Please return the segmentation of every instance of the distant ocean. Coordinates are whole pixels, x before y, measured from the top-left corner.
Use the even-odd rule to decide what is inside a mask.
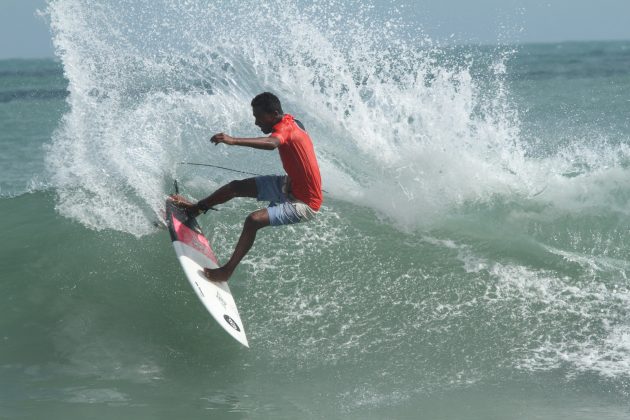
[[[288,0],[217,4],[201,1],[51,0],[47,10],[58,60],[0,60],[0,226],[3,233],[0,250],[0,418],[66,419],[629,419],[630,413],[630,41],[485,46],[445,45],[356,3],[330,1],[308,6]],[[242,136],[258,136],[249,104],[253,95],[272,90],[312,134],[327,194],[319,219],[309,224],[264,230],[230,283],[252,348],[241,347],[211,319],[190,288],[175,257],[167,233],[154,226],[175,178],[190,198],[200,199],[223,183],[243,176],[223,170],[177,164],[184,161],[214,164],[257,173],[281,173],[278,153],[210,145],[209,136],[220,131]],[[229,258],[246,214],[265,203],[236,200],[199,219],[222,262]]]

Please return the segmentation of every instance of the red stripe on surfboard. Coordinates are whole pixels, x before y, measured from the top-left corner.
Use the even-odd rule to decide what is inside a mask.
[[[197,250],[205,255],[218,265],[218,261],[212,250],[211,246],[205,236],[192,230],[182,223],[173,215],[171,215],[173,226],[179,241]]]

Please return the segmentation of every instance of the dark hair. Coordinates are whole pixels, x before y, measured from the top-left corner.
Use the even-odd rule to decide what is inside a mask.
[[[254,97],[251,102],[251,106],[259,109],[266,113],[274,113],[276,110],[279,114],[283,114],[283,112],[280,101],[277,96],[269,92],[263,92]]]

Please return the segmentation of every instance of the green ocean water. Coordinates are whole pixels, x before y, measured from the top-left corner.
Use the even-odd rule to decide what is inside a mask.
[[[339,3],[315,11],[286,2],[271,3],[272,12],[307,22],[298,29],[270,28],[284,48],[255,44],[232,19],[247,12],[248,22],[267,22],[263,12],[207,8],[199,2],[164,4],[170,13],[165,18],[143,2],[125,10],[117,0],[97,6],[78,0],[50,1],[49,16],[59,60],[0,60],[0,226],[4,234],[0,249],[0,418],[27,418],[398,419],[626,419],[630,414],[630,262],[629,241],[630,42],[588,42],[510,46],[442,46],[392,33],[375,33],[394,51],[387,55],[368,34],[380,21],[366,14],[362,31],[327,32],[327,17],[350,13]],[[190,198],[200,198],[237,175],[219,170],[178,165],[180,161],[200,161],[268,174],[282,170],[275,153],[210,146],[207,138],[216,131],[257,136],[249,110],[250,96],[267,89],[278,92],[286,111],[300,117],[313,137],[327,193],[320,217],[312,223],[261,231],[253,248],[230,282],[252,348],[246,350],[222,331],[198,302],[174,256],[168,233],[153,226],[175,177]],[[221,262],[228,259],[246,214],[262,205],[254,201],[236,200],[199,219]]]

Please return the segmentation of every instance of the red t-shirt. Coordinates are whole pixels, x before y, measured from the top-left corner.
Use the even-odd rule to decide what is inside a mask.
[[[300,128],[292,115],[284,114],[282,120],[273,126],[271,135],[280,141],[278,148],[283,166],[291,181],[291,193],[298,199],[316,211],[320,208],[323,200],[321,186],[321,177],[312,142],[307,132]]]

